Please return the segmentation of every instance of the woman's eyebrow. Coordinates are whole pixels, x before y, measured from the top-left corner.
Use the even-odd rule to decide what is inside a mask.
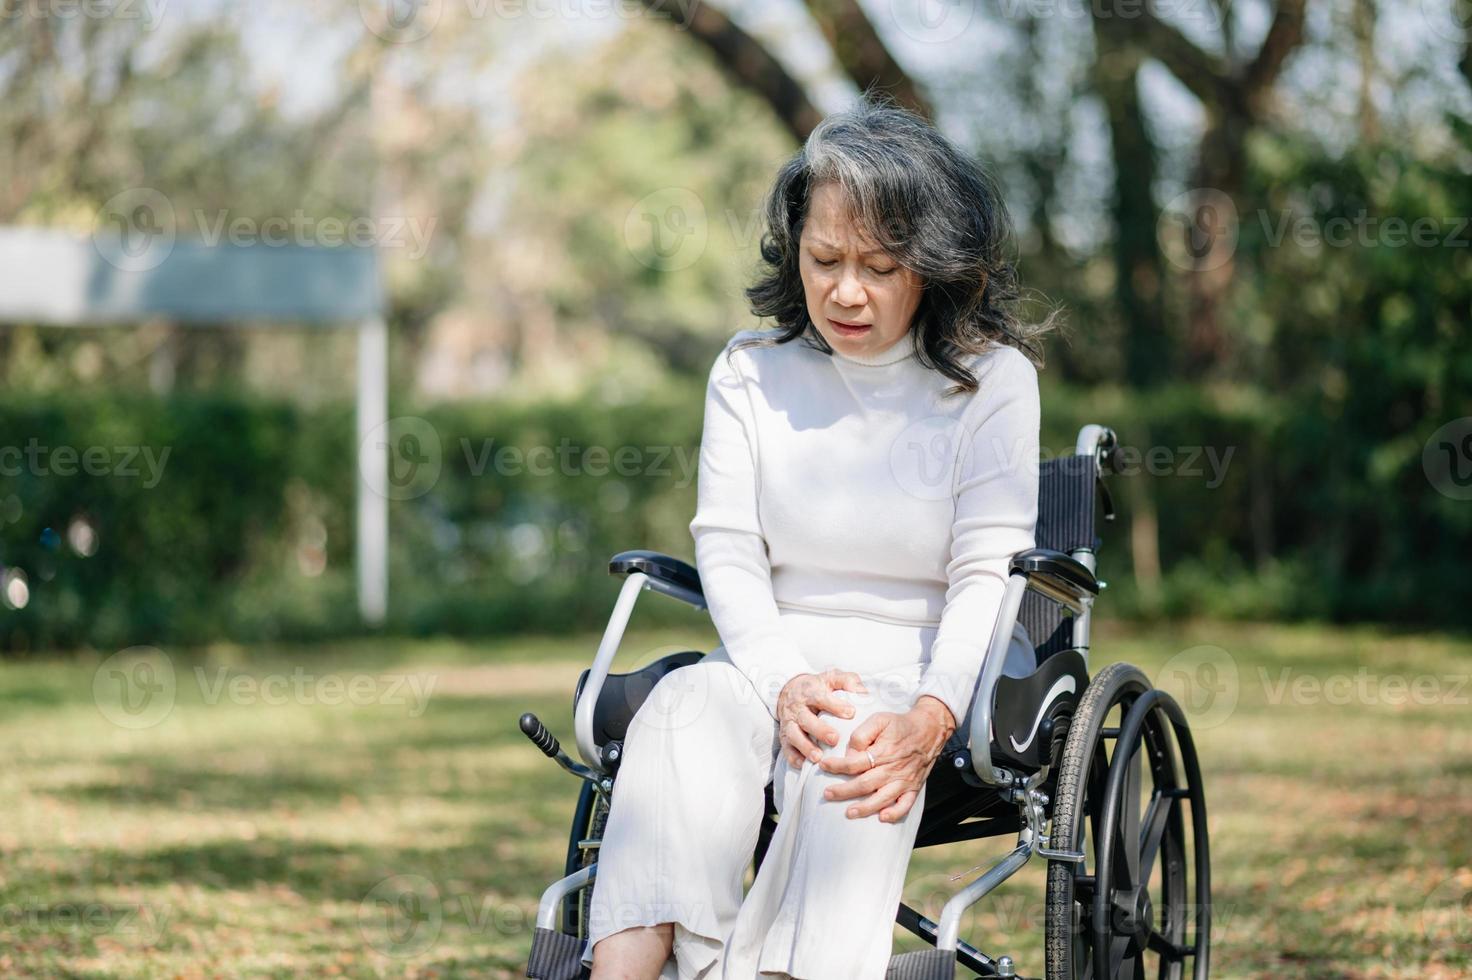
[[[813,244],[819,246],[834,250],[840,250],[840,246],[818,237],[814,236],[812,240]],[[862,250],[859,254],[863,256],[880,255],[885,255],[884,251],[878,247],[872,249]]]

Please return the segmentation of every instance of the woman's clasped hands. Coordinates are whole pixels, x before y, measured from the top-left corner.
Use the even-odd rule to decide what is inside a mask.
[[[857,710],[841,692],[869,693],[858,674],[833,668],[818,674],[802,674],[792,678],[780,693],[776,704],[782,750],[794,770],[809,760],[827,773],[852,777],[825,787],[825,800],[855,800],[845,813],[850,819],[877,815],[882,822],[898,822],[910,811],[933,766],[955,728],[955,720],[945,703],[929,695],[920,697],[907,712],[880,711],[869,716],[852,731],[844,754],[824,754],[817,742],[837,746],[839,732],[820,716],[824,713],[850,720]]]

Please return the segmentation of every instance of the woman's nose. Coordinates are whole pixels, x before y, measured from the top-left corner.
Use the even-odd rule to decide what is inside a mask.
[[[867,297],[862,285],[857,275],[850,271],[846,270],[840,272],[839,279],[835,289],[835,302],[840,306],[846,308],[857,308],[866,305]]]

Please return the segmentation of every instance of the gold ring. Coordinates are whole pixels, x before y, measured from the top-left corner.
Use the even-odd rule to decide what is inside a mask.
[[[870,767],[872,768],[878,765],[873,755],[872,751],[866,750],[866,754],[870,762]]]

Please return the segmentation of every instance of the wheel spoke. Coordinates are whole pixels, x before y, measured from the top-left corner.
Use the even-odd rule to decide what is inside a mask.
[[[1127,887],[1133,887],[1141,883],[1139,842],[1140,838],[1140,791],[1142,783],[1142,752],[1143,740],[1128,748],[1129,755],[1126,761],[1126,774],[1122,789],[1118,826],[1125,845],[1123,849],[1124,868],[1128,881]]]
[[[1174,962],[1183,960],[1188,952],[1186,948],[1169,940],[1159,932],[1152,929],[1149,935],[1147,944],[1148,948],[1158,953],[1167,960]]]
[[[1148,886],[1154,863],[1160,849],[1161,843],[1175,804],[1175,798],[1157,792],[1152,798],[1144,822],[1144,829],[1139,846],[1139,882],[1142,887]]]
[[[1113,935],[1111,939],[1108,957],[1108,974],[1109,980],[1117,980],[1121,975],[1121,971],[1132,945],[1132,938],[1127,935]]]

